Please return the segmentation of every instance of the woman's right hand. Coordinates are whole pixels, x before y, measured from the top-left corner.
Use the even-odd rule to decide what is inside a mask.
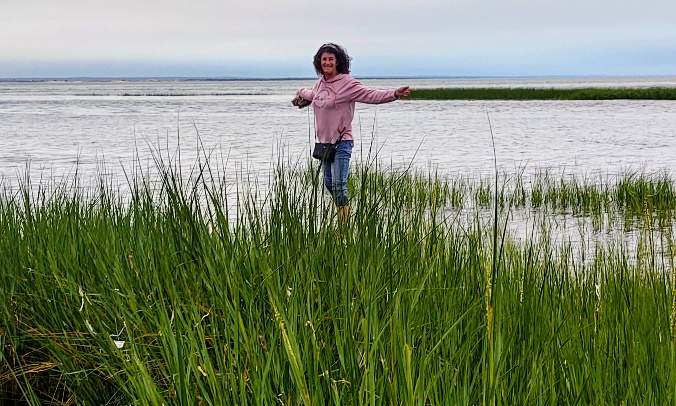
[[[312,101],[305,99],[299,95],[297,95],[292,101],[293,105],[298,107],[299,108],[303,108],[309,106],[312,102]]]

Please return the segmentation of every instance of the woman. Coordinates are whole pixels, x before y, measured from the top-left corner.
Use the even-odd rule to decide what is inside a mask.
[[[320,143],[338,143],[334,163],[323,162],[324,178],[324,185],[332,194],[338,213],[339,222],[346,224],[349,213],[349,200],[347,188],[348,171],[353,145],[352,123],[356,102],[371,104],[379,104],[391,102],[409,94],[409,86],[404,86],[394,90],[377,90],[364,87],[360,82],[350,76],[350,58],[345,49],[333,43],[328,43],[321,46],[314,57],[314,68],[320,78],[312,89],[300,88],[293,105],[304,105],[303,100],[311,101],[314,111],[316,123],[316,137]]]

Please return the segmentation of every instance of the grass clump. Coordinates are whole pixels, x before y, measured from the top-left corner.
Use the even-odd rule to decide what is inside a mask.
[[[612,100],[623,99],[646,100],[676,100],[676,88],[666,87],[653,87],[651,88],[576,88],[570,89],[548,88],[449,88],[427,89],[412,89],[410,96],[411,100]]]

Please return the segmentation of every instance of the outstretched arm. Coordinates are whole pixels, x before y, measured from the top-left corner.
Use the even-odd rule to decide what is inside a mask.
[[[404,96],[408,96],[410,92],[409,86],[401,87],[395,90],[378,90],[365,87],[359,82],[355,80],[352,86],[352,100],[356,102],[371,104],[378,104],[391,102]]]
[[[314,89],[310,89],[302,88],[298,90],[297,95],[306,100],[311,101],[313,100],[314,96]]]

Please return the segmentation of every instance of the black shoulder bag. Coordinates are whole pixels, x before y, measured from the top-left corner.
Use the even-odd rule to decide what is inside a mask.
[[[346,130],[346,128],[341,129],[339,132],[340,136],[336,142],[337,143],[322,143],[316,142],[314,146],[312,157],[321,161],[329,163],[334,163],[338,143],[341,141]]]

